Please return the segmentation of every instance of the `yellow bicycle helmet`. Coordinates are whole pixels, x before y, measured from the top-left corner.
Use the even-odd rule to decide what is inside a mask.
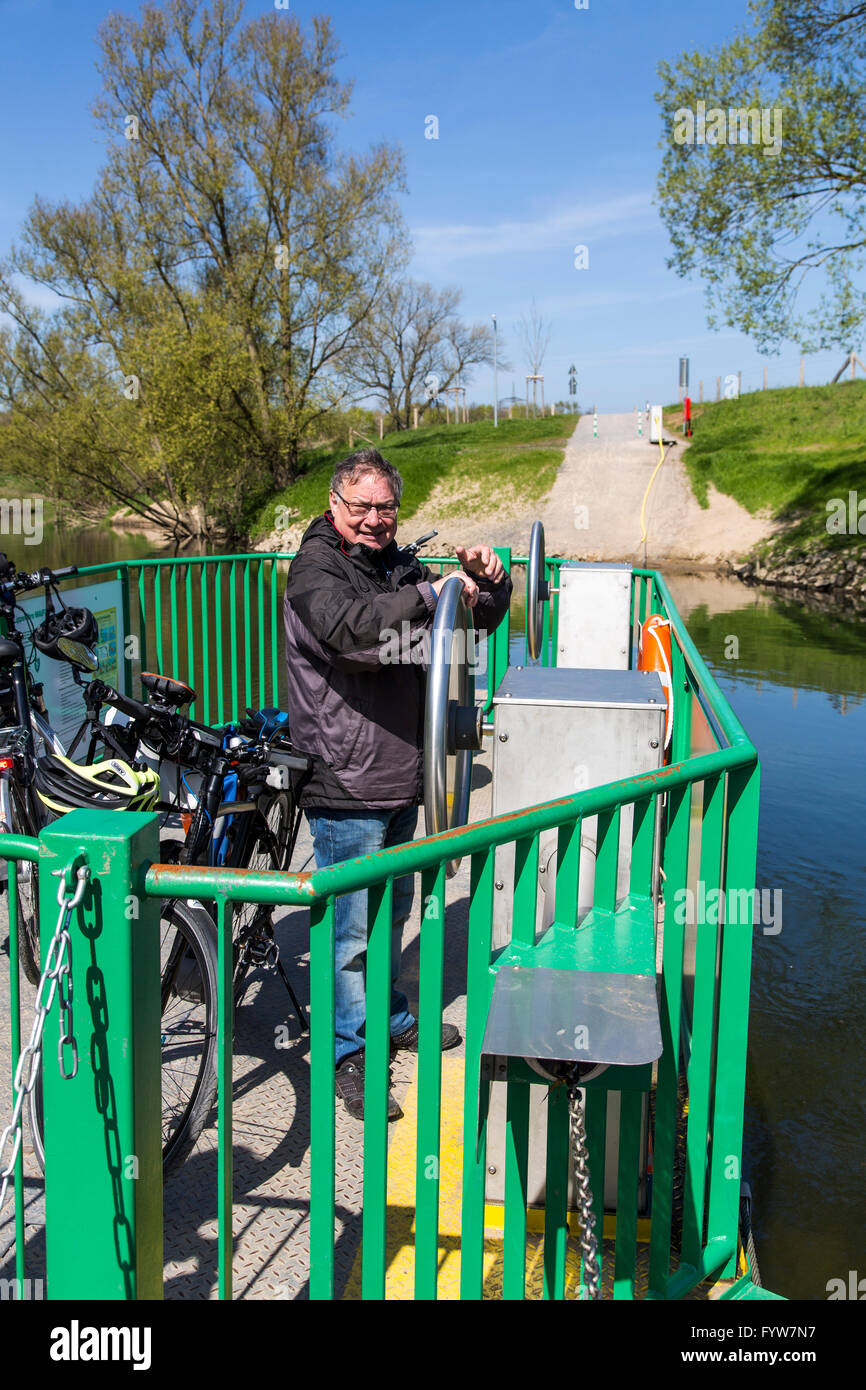
[[[138,769],[116,758],[89,765],[79,765],[62,755],[46,754],[36,761],[34,787],[42,802],[58,815],[76,808],[94,809],[148,811],[154,809],[159,797],[160,780],[158,774],[149,767]]]

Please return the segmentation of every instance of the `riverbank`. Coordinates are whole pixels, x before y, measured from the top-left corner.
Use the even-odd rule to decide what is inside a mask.
[[[453,553],[456,546],[484,541],[497,546],[515,543],[506,537],[522,535],[524,519],[535,516],[556,480],[575,421],[574,415],[500,421],[497,429],[490,421],[432,426],[389,434],[374,444],[401,473],[403,486],[397,542],[406,544],[424,532],[436,529],[438,533],[432,553]],[[345,447],[312,451],[304,463],[305,471],[293,485],[270,498],[253,523],[253,548],[262,551],[295,550],[309,522],[327,506],[329,483],[335,465],[348,455]],[[359,440],[356,449],[368,442]]]
[[[706,507],[713,488],[736,500],[752,514],[770,518],[773,531],[757,543],[743,545],[741,555],[721,564],[721,569],[748,584],[763,584],[798,596],[826,599],[862,615],[866,606],[866,381],[845,381],[835,385],[751,393],[733,400],[692,405],[693,433],[682,459],[697,500]],[[667,431],[680,430],[682,410],[672,407],[664,411]]]
[[[866,617],[866,546],[851,551],[779,551],[750,557],[743,561],[726,566],[723,570],[748,585],[761,585],[790,592],[790,597],[803,601],[817,599],[845,609]]]
[[[682,463],[683,442],[667,448],[663,462],[646,429],[639,435],[637,413],[600,415],[595,427],[591,416],[502,422],[496,432],[489,423],[405,432],[384,438],[381,451],[403,472],[405,487],[397,539],[399,544],[436,529],[429,553],[452,555],[457,546],[481,542],[526,554],[533,522],[540,519],[544,527],[547,553],[573,560],[634,562],[679,570],[698,567],[711,571],[724,562],[738,560],[749,547],[773,534],[772,523],[752,516],[738,502],[711,489],[707,508],[697,502]],[[310,519],[325,506],[330,470],[341,454],[322,459],[283,497],[271,500],[261,520],[266,533],[256,546],[257,550],[295,550]]]

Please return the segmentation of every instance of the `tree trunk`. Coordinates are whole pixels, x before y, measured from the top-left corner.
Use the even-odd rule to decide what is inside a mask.
[[[299,443],[298,439],[293,439],[288,442],[284,452],[275,459],[271,472],[274,484],[278,488],[284,488],[292,485],[296,480],[298,475]]]

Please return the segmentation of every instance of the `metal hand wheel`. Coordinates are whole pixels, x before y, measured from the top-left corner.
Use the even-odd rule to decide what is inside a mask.
[[[433,835],[466,825],[468,817],[472,762],[472,753],[482,747],[482,711],[475,704],[473,649],[474,635],[461,581],[456,575],[449,578],[439,595],[431,638],[431,657],[428,671],[425,717],[424,768],[426,834]],[[456,859],[446,864],[446,875],[453,878],[461,860]]]
[[[545,577],[545,543],[542,522],[536,521],[532,527],[528,556],[527,571],[526,605],[527,613],[527,648],[529,657],[533,660],[537,660],[541,654],[543,626],[543,604],[550,600],[550,586]]]

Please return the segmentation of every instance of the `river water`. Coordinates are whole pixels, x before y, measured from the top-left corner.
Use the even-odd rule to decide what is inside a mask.
[[[753,1191],[757,1250],[764,1286],[791,1298],[825,1299],[829,1280],[849,1281],[850,1270],[866,1276],[866,1127],[864,1021],[866,983],[866,624],[808,611],[803,605],[727,581],[672,576],[668,584],[689,631],[758,750],[763,770],[756,886],[781,893],[781,931],[754,936],[743,1173]]]
[[[708,577],[671,575],[670,588],[692,636],[756,746],[762,763],[762,783],[757,882],[783,909],[772,934],[755,933],[743,1171],[753,1193],[756,1243],[764,1285],[790,1298],[826,1299],[828,1282],[866,1276],[866,1128],[864,1018],[866,986],[866,624],[815,613],[794,602],[737,583]],[[146,539],[95,528],[61,532],[47,528],[41,546],[29,546],[11,535],[0,540],[20,568],[141,558],[154,552]]]

